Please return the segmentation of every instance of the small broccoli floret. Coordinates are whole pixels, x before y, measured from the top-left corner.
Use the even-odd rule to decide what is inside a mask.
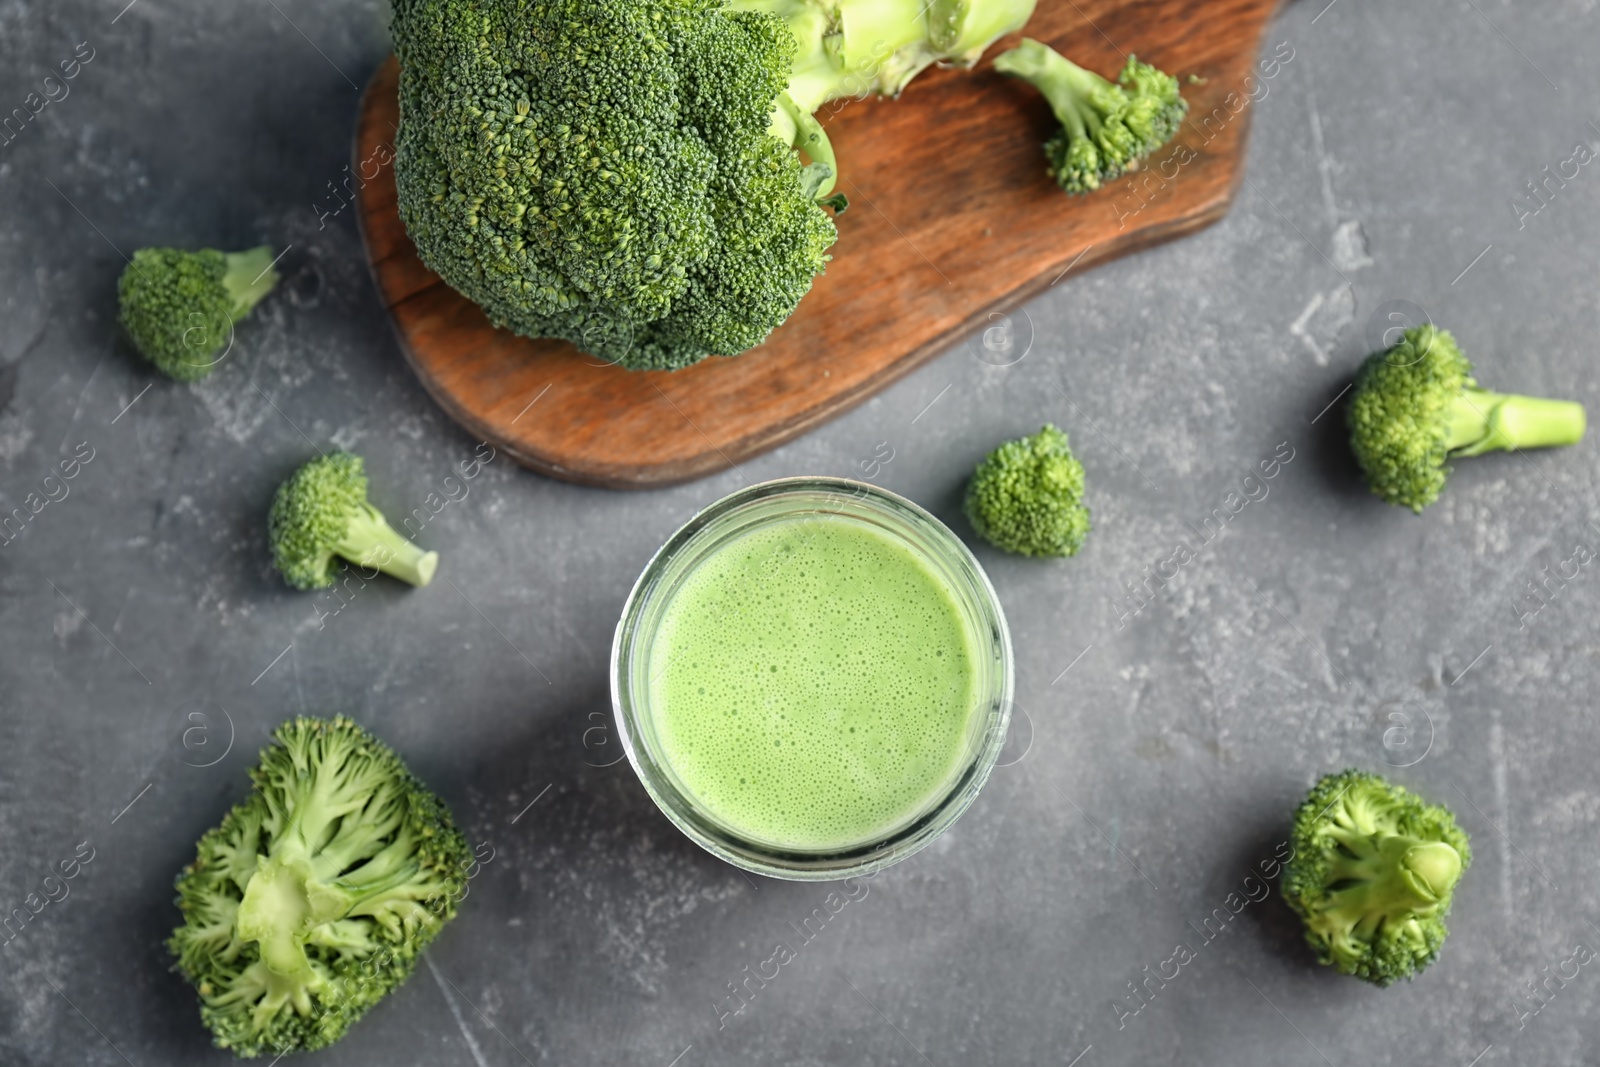
[[[1168,142],[1177,131],[1187,111],[1177,79],[1130,55],[1116,83],[1078,66],[1038,40],[1024,39],[1019,46],[995,57],[995,69],[1028,82],[1044,94],[1062,128],[1044,146],[1052,178],[1069,194],[1087,193],[1141,165],[1142,160]]]
[[[166,375],[180,381],[194,381],[209,374],[225,354],[234,324],[243,319],[274,287],[279,279],[273,267],[274,256],[270,247],[264,246],[244,252],[227,254],[214,250],[189,251],[167,248],[148,248],[137,251],[119,279],[120,321],[137,349]]]
[[[1472,367],[1449,332],[1427,325],[1405,331],[1404,338],[1391,348],[1368,356],[1356,377],[1348,411],[1352,447],[1372,491],[1387,502],[1419,511],[1436,501],[1451,471],[1447,459],[1490,452],[1574,444],[1582,438],[1586,423],[1584,407],[1579,403],[1497,393],[1482,389],[1471,375]]]
[[[326,1047],[411,973],[418,954],[454,915],[464,893],[473,855],[442,802],[413,777],[395,753],[351,720],[342,716],[329,720],[301,717],[281,725],[250,775],[254,790],[199,841],[197,856],[175,880],[183,923],[167,942],[178,969],[199,992],[202,1019],[218,1045],[246,1058]]]
[[[1307,940],[1323,963],[1381,986],[1412,977],[1434,961],[1447,934],[1445,922],[1455,887],[1471,859],[1469,840],[1446,808],[1426,803],[1416,795],[1373,774],[1350,770],[1322,777],[1296,812],[1292,835],[1293,856],[1286,865],[1281,886],[1285,899],[1304,921]]]
[[[1085,470],[1070,450],[1066,433],[1047,423],[1037,434],[1008,442],[995,449],[976,467],[965,496],[965,512],[979,535],[1004,551],[1030,556],[1073,556],[1080,550],[1091,527],[1090,511],[1083,502]]]
[[[397,208],[422,261],[501,326],[527,336],[561,338],[630,369],[675,370],[712,355],[735,356],[759,344],[794,311],[828,261],[841,199],[831,195],[839,165],[815,112],[829,101],[876,92],[891,95],[933,61],[972,63],[991,41],[1026,21],[1035,0],[567,0],[557,3],[516,0],[394,0],[393,34],[401,66],[401,117],[396,144]]]
[[[372,567],[419,587],[430,583],[438,564],[438,552],[424,551],[398,533],[367,500],[367,484],[362,457],[338,451],[307,463],[277,489],[269,516],[269,538],[276,566],[290,585],[301,590],[330,587],[334,582],[333,565],[336,556],[363,567]]]

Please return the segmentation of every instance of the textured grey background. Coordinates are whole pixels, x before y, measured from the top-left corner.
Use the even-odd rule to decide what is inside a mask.
[[[10,109],[83,40],[96,56],[0,159],[0,504],[12,509],[81,441],[96,457],[0,556],[0,907],[15,908],[80,841],[96,852],[62,899],[0,950],[0,1061],[8,1065],[221,1063],[160,943],[175,919],[169,884],[199,836],[244,789],[244,772],[269,728],[292,713],[348,711],[383,733],[450,802],[470,837],[495,849],[462,912],[413,979],[320,1064],[1071,1064],[1577,1064],[1600,1061],[1600,973],[1590,967],[1520,1027],[1514,1005],[1525,984],[1600,937],[1596,579],[1591,562],[1535,616],[1517,617],[1524,586],[1599,537],[1595,446],[1463,463],[1443,501],[1421,518],[1377,503],[1354,479],[1336,410],[1312,423],[1344,386],[1386,301],[1410,300],[1459,333],[1488,383],[1600,403],[1594,372],[1600,168],[1590,164],[1520,228],[1510,198],[1600,133],[1595,0],[1293,3],[1268,35],[1295,50],[1256,110],[1247,184],[1228,220],[1199,236],[1066,280],[1012,320],[1024,359],[995,368],[975,337],[851,414],[741,469],[670,491],[623,494],[548,482],[498,459],[423,531],[449,580],[417,593],[377,582],[318,628],[313,598],[288,591],[268,569],[262,519],[272,487],[319,444],[359,448],[391,515],[421,506],[476,444],[440,414],[404,366],[373,292],[349,210],[320,223],[313,205],[346,165],[356,87],[387,51],[384,4],[184,0],[0,1],[0,106]],[[696,850],[649,803],[605,730],[607,648],[622,600],[646,558],[694,509],[751,480],[801,473],[859,474],[885,441],[894,455],[874,476],[955,524],[963,477],[984,450],[1049,418],[1068,429],[1089,471],[1097,531],[1078,560],[1028,563],[979,549],[1009,613],[1018,652],[1019,752],[946,839],[877,879],[720,1031],[716,1004],[827,891],[746,877]],[[1275,891],[1206,945],[1197,928],[1282,841],[1292,805],[1323,770],[1413,762],[1393,776],[1454,807],[1477,845],[1442,960],[1418,982],[1382,992],[1316,967]],[[240,245],[287,245],[284,288],[240,332],[240,351],[211,379],[192,388],[157,379],[117,340],[112,307],[123,253],[147,243]],[[1160,561],[1282,441],[1295,451],[1269,490],[1120,630],[1109,601]],[[1119,1029],[1118,998],[1182,940],[1198,957]]]

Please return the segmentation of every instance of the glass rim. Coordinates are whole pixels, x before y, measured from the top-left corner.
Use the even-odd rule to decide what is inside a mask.
[[[820,881],[867,875],[904,859],[942,835],[973,802],[998,761],[1010,720],[1015,675],[1009,630],[997,593],[971,550],[947,525],[911,500],[870,483],[834,476],[793,476],[761,482],[733,491],[696,512],[652,555],[628,595],[614,635],[609,666],[613,713],[626,759],[655,804],[679,830],[706,851],[743,870],[785,880]],[[907,529],[890,531],[901,545],[916,554],[943,579],[957,578],[962,588],[950,590],[965,624],[970,628],[981,678],[969,748],[938,799],[908,821],[864,842],[835,850],[786,849],[742,837],[707,814],[688,790],[679,787],[642,735],[650,709],[639,697],[636,664],[649,651],[638,647],[641,632],[653,639],[660,608],[690,571],[719,546],[696,543],[721,522],[737,533],[740,512],[786,495],[795,497],[795,514],[823,512],[815,498],[836,500],[840,515],[851,501],[862,511]],[[696,546],[702,549],[676,576],[669,569]],[[782,508],[750,517],[783,516]],[[646,619],[646,608],[657,607],[655,619]],[[922,544],[907,534],[920,534],[928,543]]]

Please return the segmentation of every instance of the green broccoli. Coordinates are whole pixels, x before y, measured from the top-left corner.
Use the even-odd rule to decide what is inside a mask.
[[[831,145],[815,113],[833,100],[869,95],[897,96],[915,76],[935,62],[972,66],[995,39],[1021,27],[1031,16],[1036,0],[728,0],[725,11],[773,14],[783,18],[797,45],[785,89],[778,97],[767,132],[804,152],[830,172],[819,175],[821,195],[831,191],[838,168]]]
[[[326,1047],[411,973],[418,955],[456,913],[472,866],[472,854],[443,803],[414,778],[393,751],[345,716],[327,720],[301,717],[280,726],[250,774],[254,790],[199,841],[196,859],[175,880],[184,921],[167,942],[178,970],[197,988],[202,1018],[218,1045],[246,1058]]]
[[[1083,502],[1085,478],[1083,467],[1070,451],[1067,434],[1047,423],[1037,434],[1004,443],[979,463],[967,488],[964,511],[980,536],[1002,550],[1027,556],[1073,556],[1080,550],[1091,528],[1090,511]]]
[[[1586,412],[1579,403],[1496,393],[1481,389],[1471,375],[1472,367],[1449,332],[1427,325],[1405,331],[1404,338],[1388,350],[1369,355],[1357,375],[1347,413],[1353,450],[1373,492],[1386,501],[1418,512],[1438,499],[1451,469],[1446,460],[1488,452],[1573,444],[1583,438]]]
[[[120,321],[139,352],[170,378],[187,382],[209,375],[226,352],[234,324],[243,319],[277,284],[272,248],[264,246],[243,252],[227,254],[209,249],[193,252],[168,248],[147,248],[137,251],[119,279]]]
[[[1400,978],[1409,979],[1434,961],[1447,934],[1445,922],[1454,890],[1471,857],[1468,838],[1445,807],[1426,803],[1416,795],[1373,774],[1348,770],[1322,777],[1296,812],[1292,837],[1293,855],[1286,865],[1281,886],[1285,899],[1304,921],[1307,940],[1323,963],[1383,987]]]
[[[367,500],[367,484],[362,457],[338,451],[306,463],[277,489],[269,516],[269,538],[276,566],[290,585],[298,589],[326,588],[334,584],[334,561],[337,556],[363,567],[373,567],[416,586],[427,586],[438,567],[438,552],[423,550],[399,534]]]
[[[826,265],[837,231],[828,210],[838,162],[814,112],[830,100],[876,92],[892,94],[934,60],[973,63],[989,42],[1026,21],[1035,0],[412,0],[394,0],[393,35],[401,66],[401,111],[395,162],[399,212],[423,262],[501,326],[527,336],[564,339],[630,369],[676,369],[711,355],[735,356],[759,344],[791,314]]]
[[[1044,94],[1061,128],[1044,146],[1051,176],[1069,194],[1089,193],[1126,172],[1138,169],[1144,159],[1167,143],[1177,131],[1188,109],[1176,78],[1130,55],[1116,83],[1078,66],[1038,40],[1024,39],[1019,46],[995,57],[995,69],[1028,82]]]

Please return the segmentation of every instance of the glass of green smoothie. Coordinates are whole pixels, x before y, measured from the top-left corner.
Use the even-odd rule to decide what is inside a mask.
[[[977,561],[952,532],[918,505],[874,486],[845,479],[804,477],[758,484],[724,498],[696,515],[651,560],[632,591],[616,632],[612,656],[612,695],[623,748],[645,787],[663,812],[694,841],[731,864],[775,878],[821,881],[872,872],[914,853],[947,829],[972,802],[995,764],[1008,727],[1013,682],[1010,637],[997,597]]]

